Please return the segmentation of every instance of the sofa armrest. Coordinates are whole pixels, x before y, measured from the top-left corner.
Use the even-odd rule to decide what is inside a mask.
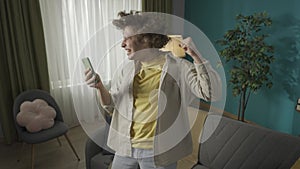
[[[103,149],[95,143],[94,142],[94,141],[89,138],[88,138],[86,142],[85,151],[86,168],[87,169],[91,169],[91,161],[92,157],[96,156],[95,155],[100,153],[103,152]]]

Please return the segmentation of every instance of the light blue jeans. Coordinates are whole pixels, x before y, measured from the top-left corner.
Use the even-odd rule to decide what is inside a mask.
[[[154,162],[153,154],[153,150],[141,149],[132,148],[132,157],[127,157],[121,156],[116,153],[116,154],[114,157],[112,165],[112,169],[137,169],[139,165],[140,167],[140,169],[176,169],[177,165],[177,163],[174,163],[170,165],[163,167],[155,167]]]

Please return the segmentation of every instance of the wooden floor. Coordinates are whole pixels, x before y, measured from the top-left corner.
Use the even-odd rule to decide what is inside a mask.
[[[68,135],[80,158],[80,161],[77,161],[77,159],[67,142],[67,141],[63,135],[60,139],[62,145],[61,147],[56,139],[43,143],[35,145],[35,169],[85,169],[84,149],[87,136],[84,132],[82,128],[79,126],[73,128],[69,130]],[[10,145],[6,145],[0,142],[0,169],[31,169],[31,145],[25,144],[22,149],[22,143],[17,143]],[[20,160],[18,163],[18,158]]]

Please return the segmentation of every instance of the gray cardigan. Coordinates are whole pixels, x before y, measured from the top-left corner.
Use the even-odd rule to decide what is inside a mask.
[[[183,59],[175,57],[170,53],[165,54],[166,60],[161,74],[158,97],[158,113],[156,131],[154,142],[154,152],[155,164],[158,166],[164,166],[175,162],[192,152],[192,146],[188,117],[186,113],[188,105],[197,97],[207,101],[214,100],[220,97],[221,93],[220,79],[218,75],[212,68],[208,60],[201,64],[193,64]],[[108,137],[108,146],[117,152],[115,153],[122,156],[131,156],[132,149],[130,135],[130,129],[132,121],[133,105],[132,85],[134,76],[140,69],[140,62],[136,61],[130,61],[112,81],[110,92],[112,101],[112,105],[103,105],[104,109],[112,115],[112,119]]]

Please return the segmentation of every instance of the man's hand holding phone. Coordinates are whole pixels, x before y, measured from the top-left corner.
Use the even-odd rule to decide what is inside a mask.
[[[91,63],[89,58],[87,57],[85,58],[83,58],[82,61],[84,65],[85,69],[85,81],[90,87],[99,88],[99,84],[101,81],[100,76],[95,72],[93,67]]]
[[[100,101],[102,105],[110,105],[111,103],[111,98],[110,94],[106,88],[104,86],[101,80],[99,75],[95,72],[93,68],[89,58],[87,57],[85,58],[83,58],[82,61],[85,67],[85,82],[91,87],[95,88],[99,91],[100,97],[101,98]]]

